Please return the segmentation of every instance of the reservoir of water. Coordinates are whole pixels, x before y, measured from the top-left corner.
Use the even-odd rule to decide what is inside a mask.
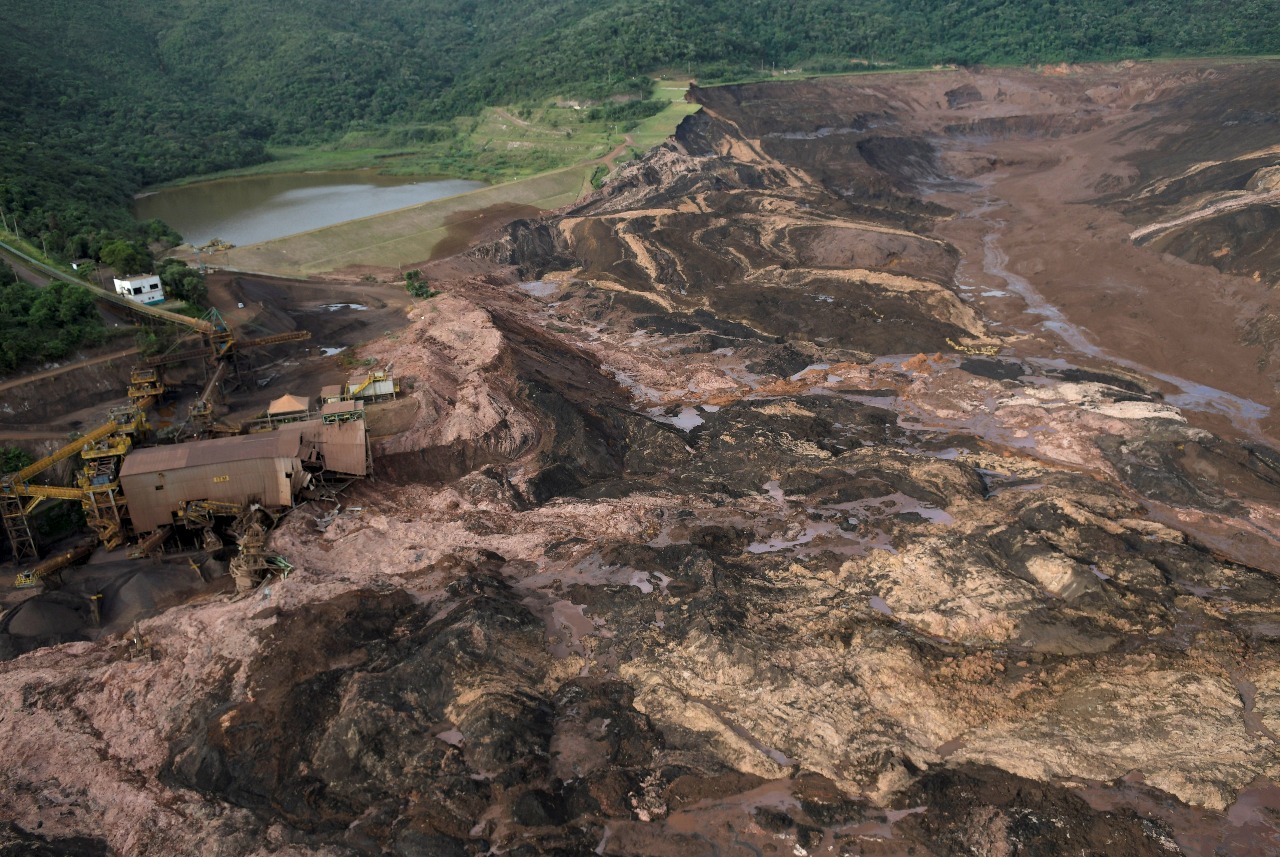
[[[453,179],[420,179],[379,175],[371,171],[345,171],[274,174],[223,179],[160,190],[135,199],[134,216],[144,220],[158,217],[180,233],[187,242],[199,246],[215,238],[242,246],[471,191],[484,186],[482,182]]]

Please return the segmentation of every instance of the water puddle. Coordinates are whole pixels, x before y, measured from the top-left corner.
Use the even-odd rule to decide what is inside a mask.
[[[880,126],[883,123],[876,121],[868,121],[864,122],[858,122],[853,126],[845,127],[823,126],[811,131],[786,131],[770,132],[764,135],[767,138],[808,141],[821,139],[834,135],[844,135],[861,134]]]
[[[702,829],[704,813],[728,809],[736,818],[748,817],[762,807],[786,812],[797,808],[801,805],[792,792],[792,781],[787,779],[769,781],[751,790],[723,798],[705,798],[675,812],[668,818],[668,827],[673,831],[683,833],[695,833]]]
[[[871,596],[869,600],[869,604],[872,609],[884,615],[892,617],[893,611],[882,597],[878,596]]]
[[[849,518],[865,522],[896,515],[913,514],[920,516],[930,523],[948,526],[954,523],[954,519],[948,512],[900,492],[896,492],[888,495],[826,506],[826,508],[854,513]]]
[[[549,613],[545,607],[539,609],[536,604],[537,598],[525,599],[524,603],[545,619],[550,651],[555,658],[563,659],[573,655],[586,656],[586,650],[582,642],[583,638],[590,635],[599,635],[599,628],[592,619],[584,615],[585,605],[575,604],[566,600],[551,601]]]
[[[354,303],[334,303],[322,305],[321,308],[331,312],[346,309],[357,311],[365,311],[369,309],[366,305]]]
[[[645,594],[652,593],[654,588],[652,584],[649,580],[649,576],[644,572],[638,571],[633,571],[630,576],[628,582],[631,586],[635,587]]]
[[[889,840],[894,839],[893,825],[906,817],[928,811],[926,806],[920,806],[901,810],[884,810],[884,821],[874,820],[844,827],[837,830],[841,835],[849,837],[862,837]]]
[[[611,372],[618,383],[630,392],[635,400],[648,402],[661,401],[663,394],[654,388],[644,385],[621,370],[605,366],[607,370]]]
[[[553,296],[559,289],[559,285],[557,283],[542,281],[519,282],[518,286],[521,290],[534,297],[544,298]]]
[[[439,733],[434,737],[454,747],[462,747],[464,742],[464,736],[458,729],[452,728]]]
[[[741,725],[730,719],[725,708],[713,702],[691,696],[686,696],[690,701],[700,705],[712,713],[724,726],[759,752],[781,767],[790,768],[798,763],[792,759],[781,751],[766,744]]]
[[[673,416],[668,414],[661,408],[652,408],[647,412],[656,421],[671,425],[683,431],[688,432],[704,423],[704,419],[699,414],[696,408],[689,406],[683,406],[679,413]]]
[[[746,548],[747,552],[753,554],[771,553],[786,550],[808,544],[820,536],[833,535],[854,538],[840,530],[836,524],[827,522],[812,522],[807,526],[795,537],[791,539],[780,537],[774,537],[767,540],[753,543]]]
[[[1227,853],[1236,857],[1262,857],[1280,853],[1280,786],[1265,777],[1259,777],[1240,791],[1235,800],[1224,812],[1213,812],[1194,807],[1186,807],[1167,799],[1166,795],[1146,786],[1140,772],[1133,772],[1112,785],[1083,780],[1073,791],[1096,810],[1108,812],[1127,811],[1155,819],[1167,826],[1173,835],[1162,835],[1161,844],[1172,853],[1181,853],[1191,857],[1216,857]]]
[[[805,376],[810,373],[831,368],[831,363],[820,362],[808,365],[803,369],[789,377],[788,380],[793,381],[801,380]]]

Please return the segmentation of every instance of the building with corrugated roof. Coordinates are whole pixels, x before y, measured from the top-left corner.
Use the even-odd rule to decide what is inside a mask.
[[[119,477],[134,531],[142,534],[173,523],[173,514],[184,501],[209,500],[238,504],[257,503],[267,508],[287,508],[309,478],[302,464],[303,433],[295,423],[275,431],[135,450],[124,458]]]
[[[344,398],[351,399],[361,399],[373,402],[389,399],[394,399],[399,392],[399,385],[387,370],[381,370],[351,377],[345,386]]]

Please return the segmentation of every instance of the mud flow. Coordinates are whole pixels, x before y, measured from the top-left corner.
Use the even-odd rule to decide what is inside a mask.
[[[1280,852],[1280,459],[1276,450],[1277,245],[1269,237],[1280,158],[1280,64],[1261,61],[922,73],[693,90],[702,110],[598,192],[559,212],[487,211],[453,224],[451,255],[420,266],[439,296],[392,299],[397,271],[304,284],[228,273],[216,285],[245,306],[244,325],[308,327],[313,348],[347,348],[340,355],[281,353],[231,405],[247,412],[283,384],[319,383],[349,360],[394,366],[403,394],[380,412],[373,442],[374,478],[287,514],[270,538],[295,571],[237,601],[207,590],[168,610],[150,571],[116,584],[122,601],[152,599],[158,611],[119,634],[73,632],[60,602],[19,608],[6,627],[57,638],[0,666],[2,812],[14,822],[0,836],[79,853],[655,855],[1272,854]],[[145,657],[130,655],[129,633],[146,640]]]

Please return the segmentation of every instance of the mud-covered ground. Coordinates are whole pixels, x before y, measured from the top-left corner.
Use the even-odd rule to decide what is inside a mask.
[[[1280,267],[1254,230],[1218,224],[1206,259],[1194,225],[1268,214],[1267,181],[1280,147],[1275,63],[901,75],[698,91],[705,110],[593,198],[555,217],[513,223],[468,253],[427,266],[443,295],[408,306],[407,326],[361,347],[359,358],[393,362],[405,389],[376,445],[377,476],[332,505],[305,505],[286,517],[271,542],[297,569],[242,600],[205,599],[139,622],[128,645],[108,638],[37,649],[0,667],[0,847],[52,854],[600,855],[1274,854],[1280,847],[1280,455],[1273,450],[1271,335],[1262,323]]]

